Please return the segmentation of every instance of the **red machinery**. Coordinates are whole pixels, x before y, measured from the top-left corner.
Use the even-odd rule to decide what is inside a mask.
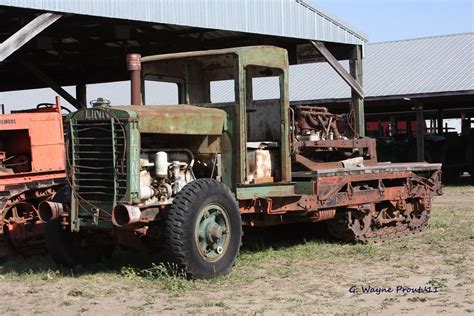
[[[54,104],[39,104],[36,109],[17,111],[12,111],[12,114],[4,114],[0,116],[0,217],[2,224],[0,228],[0,257],[15,254],[32,254],[44,251],[43,228],[37,216],[37,208],[39,203],[51,199],[65,180],[64,140],[61,110],[58,96]]]

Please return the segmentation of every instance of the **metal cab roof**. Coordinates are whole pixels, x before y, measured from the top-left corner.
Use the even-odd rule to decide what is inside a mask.
[[[148,56],[142,58],[142,63],[173,60],[182,59],[206,59],[221,55],[235,55],[239,56],[240,62],[244,66],[249,65],[253,65],[277,68],[284,68],[288,67],[288,59],[286,50],[278,47],[270,46],[250,46],[246,47],[243,47],[198,51],[177,53]]]

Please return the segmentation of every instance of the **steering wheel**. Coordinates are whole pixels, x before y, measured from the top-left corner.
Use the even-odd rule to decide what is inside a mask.
[[[51,103],[39,103],[36,107],[37,109],[44,108],[50,108],[56,105],[57,104]],[[65,107],[61,106],[61,110],[63,110],[67,112],[67,113],[71,113],[73,112],[69,109]]]

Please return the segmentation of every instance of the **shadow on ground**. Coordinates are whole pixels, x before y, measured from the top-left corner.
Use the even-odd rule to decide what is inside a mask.
[[[0,275],[18,275],[42,273],[47,273],[53,271],[57,272],[64,276],[78,277],[84,275],[88,275],[100,273],[115,273],[120,274],[125,266],[136,270],[147,269],[154,263],[159,263],[164,261],[164,254],[159,255],[120,249],[116,249],[112,257],[90,265],[81,265],[74,268],[66,268],[56,264],[48,255],[28,257],[18,257],[0,262]],[[302,223],[298,224],[293,224],[262,228],[244,228],[242,252],[252,253],[266,250],[271,248],[276,250],[283,249],[298,245],[304,244],[310,241],[316,241],[334,243],[335,241],[328,237],[324,223]]]
[[[444,175],[442,181],[444,185],[449,186],[470,186],[474,185],[474,177],[470,176],[470,175],[466,173],[460,176],[449,176],[442,174]]]

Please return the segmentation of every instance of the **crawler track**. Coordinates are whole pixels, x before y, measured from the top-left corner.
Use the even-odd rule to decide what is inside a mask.
[[[409,208],[404,213],[403,220],[396,221],[386,224],[381,224],[377,222],[377,216],[380,212],[368,212],[362,215],[355,215],[355,212],[349,210],[345,211],[340,211],[334,219],[327,222],[329,233],[335,238],[344,242],[357,243],[382,243],[388,240],[405,236],[419,233],[425,230],[428,224],[429,216],[429,209],[420,208],[421,203],[415,200],[416,212]]]

